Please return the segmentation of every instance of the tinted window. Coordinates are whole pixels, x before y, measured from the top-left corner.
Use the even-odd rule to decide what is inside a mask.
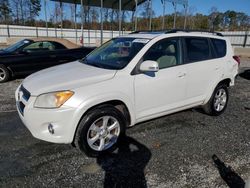
[[[43,42],[35,42],[27,46],[23,49],[23,51],[32,52],[40,51],[47,50],[43,48]]]
[[[59,43],[55,42],[50,42],[55,46],[55,50],[65,49],[67,48],[63,45]]]
[[[192,62],[205,60],[210,59],[210,53],[208,40],[205,38],[187,38],[185,39],[186,45],[186,56],[187,62]]]
[[[55,45],[51,42],[43,42],[43,49],[50,50],[51,50],[51,51],[56,49]]]
[[[215,39],[211,39],[213,45],[215,50],[216,56],[217,58],[224,57],[226,54],[226,44],[225,40]]]
[[[182,63],[180,61],[179,39],[165,39],[163,40],[162,40],[153,45],[144,56],[143,59],[143,61],[150,60],[157,61],[159,65],[159,69],[161,69],[174,66]]]
[[[66,48],[62,45],[56,42],[44,41],[40,41],[42,42],[35,42],[27,46],[23,49],[23,51],[32,52],[48,51],[52,51],[61,49],[65,49]]]

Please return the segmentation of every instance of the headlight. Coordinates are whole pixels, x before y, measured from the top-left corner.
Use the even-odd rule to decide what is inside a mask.
[[[69,91],[60,91],[58,92],[54,92],[50,93],[42,94],[38,96],[35,102],[34,107],[41,108],[58,108],[62,106],[67,100],[71,98],[74,93],[75,92]]]

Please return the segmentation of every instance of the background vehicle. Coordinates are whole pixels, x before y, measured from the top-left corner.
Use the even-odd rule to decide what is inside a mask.
[[[222,114],[226,109],[229,97],[228,87],[233,86],[238,70],[239,61],[235,60],[230,42],[218,33],[208,34],[175,30],[167,33],[150,33],[140,32],[113,39],[96,49],[83,60],[38,72],[26,78],[16,92],[17,108],[21,119],[35,137],[44,140],[57,143],[73,143],[81,150],[91,156],[96,156],[104,152],[114,149],[125,132],[126,127],[132,126],[140,122],[198,106],[202,106],[207,114],[216,116]],[[66,72],[68,76],[64,77]]]
[[[8,81],[12,77],[18,75],[27,75],[40,70],[53,66],[73,61],[84,57],[95,48],[84,47],[80,47],[76,45],[65,39],[41,38],[37,38],[35,39],[25,39],[18,42],[7,48],[0,50],[0,83]]]

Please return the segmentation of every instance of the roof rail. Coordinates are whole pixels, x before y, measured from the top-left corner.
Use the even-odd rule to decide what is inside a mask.
[[[138,31],[134,31],[128,34],[132,34],[143,33],[165,33],[165,31],[161,30],[136,30]]]
[[[134,31],[128,34],[146,33],[157,33],[155,34],[163,33],[168,34],[180,32],[188,32],[186,33],[193,32],[209,33],[210,33],[215,35],[223,37],[223,34],[222,33],[206,30],[194,30],[178,29],[174,29],[170,30],[166,30],[168,31],[164,30],[142,30]]]
[[[174,30],[170,30],[165,32],[166,34],[170,33],[185,32],[196,32],[209,33],[219,36],[223,37],[223,34],[218,32],[211,31],[205,30],[192,30],[178,29],[172,29]]]

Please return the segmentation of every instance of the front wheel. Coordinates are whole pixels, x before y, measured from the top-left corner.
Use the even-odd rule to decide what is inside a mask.
[[[10,78],[10,73],[8,69],[3,65],[0,65],[0,83],[2,83],[8,81]]]
[[[83,118],[79,124],[76,134],[75,139],[75,145],[88,156],[95,157],[103,153],[112,151],[116,148],[119,141],[121,137],[125,135],[125,119],[123,115],[119,110],[114,107],[109,105],[104,105],[106,106],[101,106],[94,109],[88,112]]]
[[[229,97],[227,86],[223,84],[221,84],[216,87],[213,93],[213,94],[207,104],[203,106],[204,111],[208,114],[210,115],[217,116],[223,113],[225,110],[227,106]]]

